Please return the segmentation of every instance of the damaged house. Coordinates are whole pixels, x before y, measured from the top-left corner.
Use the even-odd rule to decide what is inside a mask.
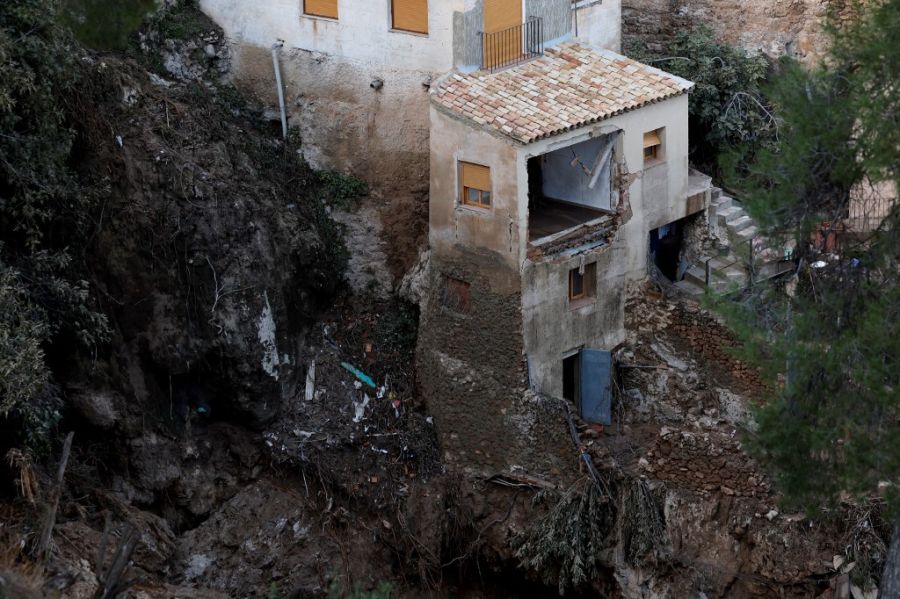
[[[586,421],[610,424],[612,349],[623,341],[626,284],[646,277],[650,257],[664,254],[659,247],[681,220],[710,207],[709,178],[690,175],[688,164],[688,95],[693,83],[611,52],[574,41],[554,46],[511,67],[494,71],[489,66],[474,73],[453,72],[433,85],[431,110],[430,297],[423,306],[418,377],[442,435],[446,458],[466,456],[465,462],[496,468],[539,461],[552,452],[539,420],[520,400],[527,389],[573,401]]]
[[[540,448],[555,435],[539,433],[542,427],[560,428],[517,406],[527,390],[571,400],[587,421],[609,422],[611,350],[623,341],[626,284],[645,278],[651,259],[666,273],[678,269],[681,221],[710,207],[709,178],[692,176],[688,167],[688,97],[691,83],[619,55],[621,6],[618,0],[284,0],[262,4],[229,0],[201,0],[202,9],[225,29],[231,44],[238,83],[275,102],[272,52],[284,78],[286,106],[292,126],[299,128],[305,157],[316,167],[347,169],[367,179],[391,211],[410,206],[402,197],[428,188],[430,264],[421,317],[417,372],[448,458],[464,457],[465,464],[504,467],[528,455],[569,455]]]

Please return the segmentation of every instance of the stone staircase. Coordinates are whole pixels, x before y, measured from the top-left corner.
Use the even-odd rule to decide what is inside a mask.
[[[745,286],[749,281],[751,259],[754,273],[754,281],[766,280],[792,270],[794,264],[784,260],[783,252],[770,247],[767,239],[759,234],[759,228],[737,200],[722,193],[721,189],[713,188],[708,212],[711,228],[716,230],[723,242],[717,255],[704,256],[685,271],[683,279],[674,285],[688,295],[698,297],[703,295],[706,288],[708,263],[709,286],[718,294]]]

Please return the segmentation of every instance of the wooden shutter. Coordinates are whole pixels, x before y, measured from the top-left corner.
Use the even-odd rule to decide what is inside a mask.
[[[484,9],[484,30],[486,34],[483,39],[483,63],[491,68],[510,63],[522,54],[522,36],[521,27],[523,23],[522,6],[522,0],[485,0]]]
[[[649,147],[657,146],[661,146],[661,140],[659,136],[658,131],[653,131],[644,134],[644,139],[643,146],[645,149]]]
[[[484,5],[484,32],[490,33],[506,29],[523,24],[522,11],[522,0],[485,0]]]
[[[304,0],[304,13],[312,15],[338,19],[338,8],[337,4],[338,0]]]
[[[467,187],[484,191],[491,191],[490,167],[463,162],[461,164],[461,172],[462,188]]]
[[[421,33],[428,33],[428,0],[392,0],[392,25],[394,29],[402,30]]]

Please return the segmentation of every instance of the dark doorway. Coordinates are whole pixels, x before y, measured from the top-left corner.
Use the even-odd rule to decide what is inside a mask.
[[[676,221],[650,231],[650,250],[651,258],[663,275],[671,281],[678,281],[679,267],[680,256],[683,239],[683,228],[680,221]]]
[[[563,397],[568,400],[573,402],[578,406],[580,402],[579,392],[580,372],[580,355],[577,353],[568,357],[563,360]]]

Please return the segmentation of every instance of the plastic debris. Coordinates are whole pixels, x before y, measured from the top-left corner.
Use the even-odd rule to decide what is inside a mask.
[[[316,366],[315,360],[312,360],[307,371],[305,391],[305,400],[309,401],[313,400],[315,396]]]
[[[358,369],[347,362],[343,362],[341,366],[353,374],[363,383],[369,386],[373,389],[378,389],[373,379]]]
[[[370,398],[367,394],[363,394],[363,401],[359,402],[354,402],[354,406],[355,414],[353,421],[356,423],[360,422],[363,418],[365,413],[365,409],[370,402]]]

